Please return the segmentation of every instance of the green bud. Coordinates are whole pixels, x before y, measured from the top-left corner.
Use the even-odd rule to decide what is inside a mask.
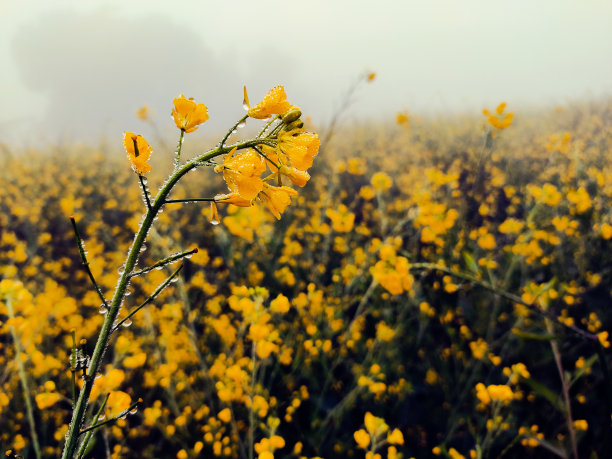
[[[303,121],[297,119],[292,122],[286,125],[284,128],[285,131],[291,131],[295,129],[301,129],[304,125]]]
[[[292,123],[293,121],[298,120],[301,116],[301,110],[297,108],[293,108],[286,112],[282,117],[282,119],[283,123],[288,124]]]

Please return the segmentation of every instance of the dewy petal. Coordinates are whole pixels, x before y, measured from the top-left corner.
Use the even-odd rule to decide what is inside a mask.
[[[224,194],[226,195],[219,194],[214,197],[215,202],[230,204],[240,207],[250,207],[252,204],[251,200],[244,199],[240,194],[236,193]]]
[[[305,186],[309,179],[310,179],[310,175],[305,171],[300,170],[293,167],[283,166],[280,167],[279,172],[280,173],[287,176],[294,184],[301,187]]]
[[[124,146],[129,160],[133,170],[140,175],[143,175],[152,170],[151,166],[147,162],[152,154],[152,148],[142,136],[129,132],[125,132],[123,138]]]
[[[283,153],[289,157],[293,166],[298,169],[304,171],[313,165],[313,158],[317,155],[320,144],[317,134],[311,133],[300,133],[294,136],[292,131],[288,132],[283,132],[279,133],[279,140],[278,147]]]
[[[261,102],[248,110],[248,116],[252,118],[261,119],[269,118],[271,115],[284,113],[289,110],[292,106],[286,99],[286,95],[283,86],[277,86],[269,91]]]
[[[285,211],[286,207],[290,205],[291,201],[290,197],[297,195],[297,191],[285,186],[279,187],[272,186],[264,183],[263,189],[259,195],[259,199],[264,202],[266,202],[270,210],[276,218],[280,220],[281,214]]]
[[[180,97],[173,100],[174,107],[172,111],[172,115],[177,128],[184,130],[187,133],[195,131],[199,125],[207,121],[209,117],[207,111],[207,107],[203,104],[197,104],[193,100],[187,99],[182,93]]]

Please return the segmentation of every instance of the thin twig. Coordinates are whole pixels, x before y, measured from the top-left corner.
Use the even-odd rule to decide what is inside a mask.
[[[112,328],[111,333],[112,333],[121,327],[121,325],[132,317],[136,313],[145,306],[153,301],[169,283],[177,276],[184,266],[185,265],[180,265],[178,269],[176,270],[161,284],[158,287],[143,303],[136,308],[123,319],[120,321]]]
[[[87,445],[89,442],[94,432],[93,428],[99,425],[97,423],[105,407],[111,393],[107,393],[104,400],[98,410],[93,420],[92,425],[92,429],[88,432],[81,445],[77,454],[78,459],[82,458],[86,450]]]
[[[231,134],[236,131],[236,130],[240,124],[245,122],[248,117],[248,114],[245,114],[241,119],[236,122],[232,128],[230,128],[219,144],[220,147],[223,147],[225,143]]]
[[[185,257],[189,256],[198,252],[198,247],[187,251],[172,255],[164,259],[159,261],[152,265],[139,271],[133,272],[129,277],[135,277],[140,275],[145,274],[155,269],[160,268],[175,261]]]
[[[9,327],[14,344],[16,353],[15,357],[18,365],[19,374],[25,401],[27,417],[30,428],[30,432],[36,458],[40,459],[42,456],[35,423],[32,401],[27,379],[24,363],[21,356],[23,352],[20,339],[14,326],[10,325]],[[12,299],[9,295],[5,301],[8,311],[9,318],[11,319],[11,323],[13,322],[15,317],[12,305]]]
[[[148,191],[145,184],[143,176],[139,174],[138,177],[143,190],[144,195],[148,211],[149,210],[151,209],[150,197],[149,199]]]
[[[184,203],[205,202],[213,202],[216,200],[213,198],[193,198],[189,199],[181,199],[167,200],[163,203],[165,204],[170,203]]]
[[[523,301],[521,297],[506,291],[497,288],[473,276],[452,270],[444,266],[427,263],[414,263],[410,265],[410,269],[424,269],[441,271],[452,276],[457,277],[472,282],[504,298],[527,307],[535,311],[544,317],[548,318],[588,340],[599,342],[597,335],[581,329],[575,325],[567,324],[559,319],[548,311],[544,310],[537,304]]]
[[[108,303],[96,281],[93,275],[89,266],[84,248],[82,239],[79,233],[76,223],[75,219],[72,215],[70,218],[73,228],[74,233],[82,263],[95,289],[103,303],[106,308],[108,308]]]

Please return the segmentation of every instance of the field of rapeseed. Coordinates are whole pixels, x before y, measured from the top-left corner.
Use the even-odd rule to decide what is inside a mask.
[[[78,440],[89,440],[82,457],[375,458],[609,457],[612,405],[609,344],[612,255],[612,104],[604,103],[513,115],[504,104],[471,116],[424,120],[404,112],[389,124],[347,127],[328,137],[321,126],[322,147],[312,163],[315,127],[302,125],[290,104],[267,111],[266,99],[248,110],[252,118],[285,115],[269,142],[242,153],[227,151],[224,159],[206,159],[177,185],[153,223],[132,273],[98,376],[91,379],[89,400]],[[98,148],[73,146],[17,153],[3,147],[0,176],[0,444],[8,457],[60,457],[80,387],[88,383],[87,368],[109,307],[92,286],[90,272],[103,296],[110,297],[125,269],[125,259],[152,196],[180,158],[129,132],[124,139],[132,170],[118,140]],[[191,145],[194,129],[207,118],[196,103],[180,97],[174,107],[185,159],[202,154]],[[299,140],[305,142],[299,158],[273,149]],[[192,197],[215,196],[228,187],[231,193],[208,203]],[[276,174],[273,182],[257,178],[268,168]],[[81,256],[74,237],[76,227],[85,249]]]

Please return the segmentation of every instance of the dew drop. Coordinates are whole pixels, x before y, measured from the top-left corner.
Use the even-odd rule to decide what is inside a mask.
[[[122,265],[122,266],[118,268],[118,274],[121,275],[125,272],[125,266]]]
[[[118,416],[118,419],[125,420],[127,416],[127,412],[126,414],[124,414],[120,416]]]
[[[178,282],[179,278],[177,277],[175,277],[171,279],[170,282],[170,283],[174,283]]]
[[[142,182],[145,186],[148,182],[148,179],[145,177],[142,178]]]
[[[245,127],[246,125],[246,121],[244,121],[240,122],[237,126],[237,128],[239,128],[240,129]]]
[[[220,223],[217,219],[214,219],[210,221],[211,224],[216,226],[217,225]]]
[[[129,411],[129,414],[132,415],[136,414],[138,411],[137,407],[133,408],[133,409]]]
[[[102,421],[107,417],[103,414],[102,414],[98,417],[98,421]]]
[[[107,307],[103,304],[101,304],[99,308],[99,313],[102,314],[106,314],[107,312]]]
[[[123,327],[127,327],[126,328],[131,326],[132,324],[132,320],[130,319],[125,320],[122,324]]]
[[[154,269],[157,270],[162,270],[163,268],[163,266],[158,266]]]
[[[103,375],[99,373],[97,374],[96,375],[94,379],[96,380],[98,379]]]
[[[245,103],[244,101],[242,106],[244,110],[248,111],[250,107],[249,106],[246,102]]]
[[[231,131],[231,134],[236,134],[237,133],[237,129],[235,129]]]

